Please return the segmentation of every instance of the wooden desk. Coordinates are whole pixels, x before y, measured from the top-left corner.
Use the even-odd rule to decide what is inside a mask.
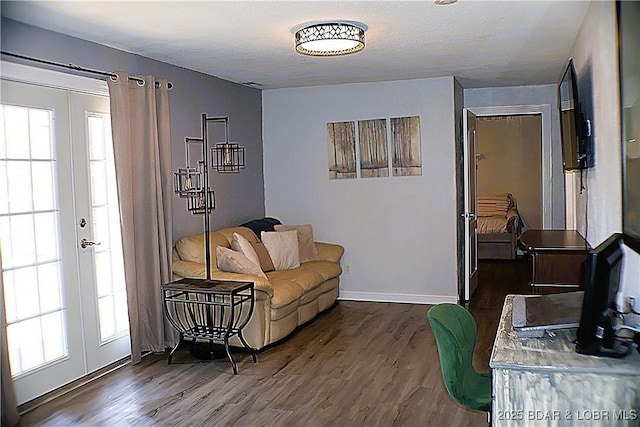
[[[519,242],[522,248],[531,253],[533,268],[531,285],[535,293],[542,294],[575,291],[583,288],[582,278],[583,274],[584,262],[590,247],[587,241],[575,230],[527,230],[519,237]]]
[[[512,307],[513,295],[508,295],[505,301],[489,364],[492,369],[492,426],[524,426],[637,427],[640,423],[640,354],[635,350],[623,359],[607,358],[583,355],[575,352],[576,328],[556,330],[556,337],[530,338],[518,338],[512,326]]]

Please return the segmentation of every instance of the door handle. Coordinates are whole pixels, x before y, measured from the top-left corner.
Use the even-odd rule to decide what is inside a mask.
[[[80,246],[84,249],[88,247],[96,245],[100,245],[102,243],[91,241],[85,238],[82,238],[80,244]]]

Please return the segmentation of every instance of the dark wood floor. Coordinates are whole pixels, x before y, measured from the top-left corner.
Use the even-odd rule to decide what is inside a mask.
[[[223,425],[246,426],[298,426],[357,425],[403,426],[426,425],[487,426],[487,414],[462,408],[450,399],[443,385],[435,340],[426,319],[427,305],[340,301],[337,305],[278,345],[259,353],[257,364],[253,364],[248,354],[237,354],[239,375],[233,376],[227,361],[197,362],[186,351],[176,356],[177,364],[167,365],[165,355],[151,355],[135,366],[126,366],[37,408],[23,416],[21,425],[92,425],[112,426],[129,425],[194,426]],[[480,266],[480,284],[469,306],[478,324],[479,336],[474,363],[478,370],[488,370],[488,362],[503,300],[506,294],[527,292],[530,268],[527,261],[511,262],[483,262]]]
[[[520,259],[513,261],[479,261],[479,285],[470,302],[469,309],[476,321],[478,328],[478,339],[474,355],[474,365],[478,371],[489,369],[489,360],[505,296],[509,294],[526,294],[531,293],[530,285],[532,268],[530,259]]]

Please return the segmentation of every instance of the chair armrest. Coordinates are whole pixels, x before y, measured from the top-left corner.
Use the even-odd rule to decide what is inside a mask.
[[[271,284],[268,279],[254,275],[226,272],[220,270],[212,266],[211,275],[211,279],[215,280],[236,281],[246,281],[254,283],[254,289],[261,290],[273,297],[273,289]],[[185,261],[173,258],[173,274],[186,278],[203,279],[206,277],[206,269],[204,264]]]
[[[316,248],[317,248],[320,260],[334,262],[339,263],[344,253],[344,249],[341,245],[321,242],[315,242]]]

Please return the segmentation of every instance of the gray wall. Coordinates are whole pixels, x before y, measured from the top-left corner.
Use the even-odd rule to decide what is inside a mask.
[[[346,248],[343,260],[344,273],[341,277],[341,298],[422,303],[434,303],[457,300],[457,224],[458,220],[456,182],[456,125],[454,121],[454,80],[451,76],[441,78],[267,90],[263,91],[266,213],[288,223],[299,224],[312,223],[317,240],[340,243]],[[329,152],[327,123],[408,116],[420,116],[422,176],[329,179]]]
[[[464,94],[465,108],[476,107],[505,106],[524,105],[540,105],[549,104],[551,111],[551,149],[552,163],[551,168],[552,204],[551,208],[552,228],[564,228],[565,222],[565,205],[564,178],[560,137],[560,128],[558,102],[557,85],[552,84],[548,85],[541,85],[506,87],[465,89]]]
[[[168,79],[174,85],[170,93],[170,102],[173,170],[184,165],[184,137],[201,137],[201,114],[206,113],[210,116],[229,116],[231,140],[246,147],[246,168],[238,174],[213,174],[212,186],[216,192],[216,209],[211,217],[212,229],[239,224],[248,220],[264,216],[264,191],[262,149],[262,108],[260,91],[214,77],[72,37],[2,18],[1,35],[1,46],[3,51],[64,63],[72,63],[84,67],[107,71],[123,71],[133,74],[151,74],[158,78]],[[186,212],[184,200],[174,196],[173,211],[173,241],[184,235],[201,233],[203,229],[202,215],[194,216]],[[22,62],[28,65],[36,65],[35,63],[16,60],[4,55],[2,59],[8,61]]]

